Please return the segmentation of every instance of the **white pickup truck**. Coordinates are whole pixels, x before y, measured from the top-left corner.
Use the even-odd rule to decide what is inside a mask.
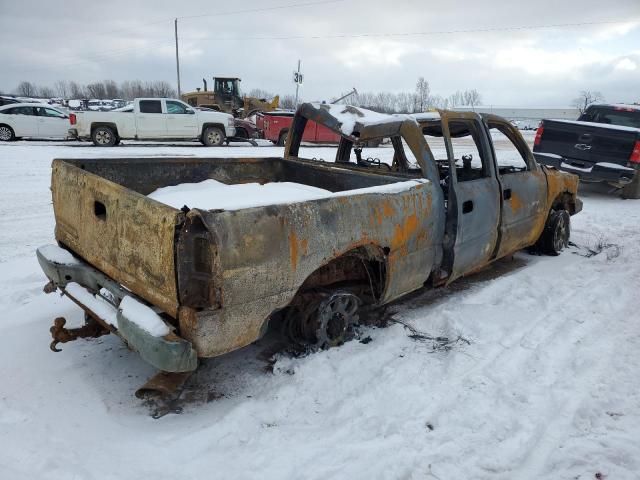
[[[70,136],[79,139],[91,139],[96,146],[115,146],[122,139],[197,139],[207,146],[219,146],[228,138],[235,136],[234,119],[232,115],[220,112],[197,110],[180,100],[159,98],[141,98],[135,100],[132,106],[109,112],[77,112],[70,115]]]

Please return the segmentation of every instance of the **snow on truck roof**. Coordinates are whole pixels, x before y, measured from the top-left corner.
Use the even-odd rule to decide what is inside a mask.
[[[404,114],[396,114],[392,115],[380,113],[351,105],[309,103],[301,105],[302,114],[308,119],[320,122],[327,127],[344,136],[356,136],[362,139],[369,138],[377,138],[383,136],[389,136],[398,132],[402,124],[409,122],[419,125],[415,117]]]

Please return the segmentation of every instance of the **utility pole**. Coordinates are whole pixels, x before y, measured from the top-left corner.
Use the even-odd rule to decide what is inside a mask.
[[[295,109],[297,109],[298,103],[299,86],[302,84],[302,79],[303,79],[300,69],[301,71],[301,60],[298,60],[298,65],[297,72],[294,72],[294,81],[296,84],[295,106]]]
[[[177,89],[178,97],[181,97],[180,72],[179,60],[178,39],[178,20],[176,17],[174,22],[175,32],[175,44],[176,58],[177,80]]]

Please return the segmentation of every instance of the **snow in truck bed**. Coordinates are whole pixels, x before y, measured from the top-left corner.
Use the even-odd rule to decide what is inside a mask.
[[[150,198],[178,209],[184,206],[206,210],[218,209],[231,210],[271,205],[295,203],[331,197],[372,193],[399,193],[428,181],[424,179],[419,179],[334,193],[328,190],[293,182],[275,182],[263,184],[255,183],[227,184],[211,179],[196,183],[185,183],[174,186],[162,187],[149,194]]]

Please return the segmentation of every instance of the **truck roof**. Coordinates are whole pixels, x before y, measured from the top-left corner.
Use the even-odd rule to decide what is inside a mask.
[[[615,109],[625,109],[640,110],[640,104],[625,104],[621,103],[617,104],[599,103],[594,104],[590,105],[590,107],[611,107]]]
[[[300,107],[304,117],[322,124],[340,135],[348,137],[353,136],[363,140],[397,135],[402,125],[409,123],[419,126],[417,120],[409,115],[402,114],[388,115],[349,105],[328,104],[316,103],[304,103]]]

